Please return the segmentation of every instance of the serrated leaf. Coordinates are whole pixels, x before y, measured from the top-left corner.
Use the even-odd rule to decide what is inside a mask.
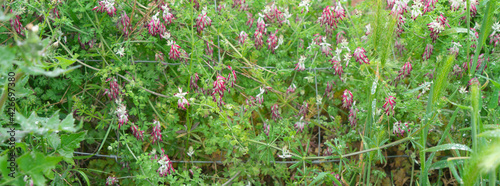
[[[25,174],[30,175],[33,180],[35,185],[45,185],[44,171],[54,169],[57,164],[62,160],[62,157],[58,157],[46,156],[42,153],[38,152],[33,152],[31,153],[26,153],[18,158],[17,161],[20,172]]]
[[[48,135],[47,139],[48,143],[53,149],[57,149],[59,146],[61,142],[61,140],[59,136],[55,133],[51,133],[53,134]]]
[[[57,152],[61,154],[61,156],[63,156],[67,158],[72,158],[73,156],[74,149],[79,148],[80,146],[80,142],[84,140],[87,132],[85,131],[81,132],[67,135],[62,135],[61,140],[61,144],[59,148],[57,148]]]
[[[76,60],[72,59],[71,60],[69,59],[64,58],[60,56],[56,57],[55,57],[59,62],[59,64],[63,70],[65,69],[72,64],[76,62]]]
[[[440,145],[426,149],[425,148],[424,152],[434,152],[448,150],[465,150],[471,152],[473,151],[467,146],[462,144],[442,144],[444,145]]]

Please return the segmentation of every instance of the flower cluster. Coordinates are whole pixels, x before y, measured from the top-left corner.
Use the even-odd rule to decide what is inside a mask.
[[[336,57],[332,57],[332,59],[330,59],[330,61],[333,66],[332,68],[335,70],[335,75],[336,73],[339,77],[340,79],[341,77],[343,72],[343,68],[341,62],[338,60],[334,58]]]
[[[400,123],[402,122],[398,121],[394,123],[393,128],[393,134],[397,135],[399,137],[403,137],[405,132],[410,132],[410,130],[408,124],[408,123],[404,122],[406,123]]]
[[[386,100],[386,101],[384,105],[383,106],[383,107],[385,110],[386,115],[388,116],[392,114],[394,114],[394,108],[396,103],[395,100],[396,98],[392,96],[390,96],[384,100]]]
[[[169,43],[168,43],[171,47],[170,46],[169,58],[173,60],[177,60],[180,59],[181,55],[181,47],[178,45],[177,45],[175,41],[169,41]]]
[[[302,106],[300,107],[298,115],[303,117],[307,117],[306,116],[309,110],[309,105],[308,103],[304,101]]]
[[[153,130],[151,134],[152,137],[153,135],[153,139],[152,143],[154,143],[162,141],[161,126],[160,122],[155,120],[154,122],[153,120]]]
[[[249,26],[249,29],[252,28],[254,22],[254,18],[253,18],[251,13],[247,13],[247,19],[248,19],[246,23],[247,26]]]
[[[366,51],[365,51],[363,47],[358,47],[354,52],[354,54],[353,54],[357,62],[361,65],[362,63],[369,64],[369,61],[366,55],[365,54]]]
[[[296,89],[295,83],[294,85],[293,83],[287,88],[286,92],[287,94],[294,93]]]
[[[162,153],[161,158],[157,161],[160,165],[160,166],[157,171],[159,173],[160,177],[163,177],[168,175],[176,171],[173,168],[172,162],[171,161],[168,156],[164,153],[164,149],[162,147]]]
[[[320,45],[320,48],[323,54],[327,57],[332,55],[332,51],[331,53],[332,50],[330,46],[332,45],[327,42],[326,41],[326,37],[324,37],[323,36],[322,41],[319,45]]]
[[[209,41],[207,41],[205,42],[206,46],[205,51],[207,56],[212,56],[213,54],[213,47],[210,45],[213,44],[212,40]]]
[[[133,134],[137,139],[138,140],[139,140],[143,141],[144,137],[144,131],[140,131],[137,127],[136,125],[132,124],[131,126],[131,130]]]
[[[297,7],[302,8],[301,11],[301,13],[303,13],[305,8],[306,12],[309,12],[309,7],[311,6],[310,1],[311,0],[302,0],[299,4],[299,6]]]
[[[482,55],[481,53],[478,57],[476,68],[476,71],[478,71],[482,65],[483,63],[489,61],[489,58],[485,59],[484,56],[484,52]],[[469,63],[467,66],[467,62],[464,62],[462,65],[463,69],[466,71],[470,68],[468,67],[473,65],[473,62],[474,56],[472,53],[469,59]],[[487,62],[484,66],[483,70],[485,70],[487,67]]]
[[[422,15],[422,13],[421,9],[423,5],[421,1],[419,0],[415,0],[412,6],[411,15],[412,19],[414,19],[414,21],[417,17]]]
[[[108,82],[109,82],[110,87],[109,89],[105,89],[104,95],[106,95],[107,94],[110,100],[115,100],[121,96],[121,91],[116,79],[116,78],[112,77],[114,78],[109,78],[105,81]]]
[[[294,70],[301,71],[305,70],[305,67],[304,63],[306,59],[306,57],[304,56],[300,56],[298,63],[296,63],[296,66]]]
[[[261,48],[263,44],[263,33],[258,30],[256,30],[254,34],[254,44],[257,50]]]
[[[127,112],[126,107],[121,101],[121,98],[115,100],[117,105],[117,110],[115,112],[118,118],[119,125],[118,129],[119,128],[123,125],[126,125],[128,121],[128,116]]]
[[[213,83],[213,91],[212,93],[213,101],[218,103],[219,106],[223,104],[225,103],[222,100],[222,99],[224,95],[224,91],[226,91],[226,86],[225,84],[226,78],[222,76],[217,76],[216,82],[215,80]],[[215,95],[217,95],[219,96],[217,100]]]
[[[148,33],[153,36],[159,35],[163,35],[165,31],[166,32],[167,32],[166,28],[164,24],[160,22],[160,19],[158,18],[159,12],[157,12],[153,17],[152,15],[151,21],[150,19],[149,23],[145,26],[148,27]]]
[[[284,23],[284,22],[288,22],[287,19],[291,16],[288,12],[288,9],[284,9],[280,7],[277,7],[275,3],[274,2],[269,5],[267,5],[263,11],[263,15],[267,23],[268,22],[273,23],[277,22],[280,25]]]
[[[239,44],[243,45],[244,44],[246,39],[247,39],[248,35],[245,31],[241,31],[239,35],[238,34],[238,38]]]
[[[11,19],[10,19],[9,23],[10,21],[11,26],[16,33],[20,35],[25,36],[24,32],[23,32],[25,29],[20,21],[20,17],[19,15],[15,15],[15,18]],[[11,13],[14,13],[12,9],[11,8]]]
[[[103,0],[98,2],[99,4],[100,5],[95,7],[91,10],[96,10],[100,13],[107,12],[107,14],[111,17],[116,14],[117,9],[114,6],[114,0]]]
[[[446,17],[445,17],[441,14],[442,15],[438,16],[435,22],[432,22],[428,24],[429,31],[431,31],[430,35],[433,41],[434,43],[438,37],[438,36],[445,28],[445,26],[449,26],[447,27],[451,28],[447,21]]]
[[[194,76],[191,76],[190,83],[190,89],[194,91],[195,92],[199,93],[200,91],[200,87],[198,85],[199,78],[198,73],[195,73]]]
[[[297,130],[298,133],[299,131],[302,132],[305,126],[306,124],[307,126],[307,122],[303,121],[302,122],[303,118],[302,116],[299,121],[294,124],[294,126]]]
[[[332,90],[333,90],[333,84],[330,84],[330,82],[327,82],[327,84],[324,95],[326,95],[329,99],[333,99],[334,93]],[[335,83],[334,81],[333,83]]]
[[[423,52],[422,57],[424,61],[428,60],[431,56],[433,51],[433,45],[431,44],[427,44],[425,48],[424,53]]]
[[[403,66],[399,71],[399,73],[397,77],[395,78],[394,83],[396,87],[397,85],[397,83],[401,80],[407,77],[409,77],[412,70],[412,66],[410,62],[408,62],[403,65]]]
[[[327,6],[327,7],[323,9],[322,15],[318,18],[318,21],[322,27],[325,26],[325,32],[330,36],[337,27],[337,24],[344,18],[346,17],[344,8],[342,6],[338,0],[337,3],[333,6]]]
[[[357,124],[358,119],[357,118],[357,112],[360,111],[356,108],[354,107],[356,106],[352,106],[350,110],[348,118],[349,122],[351,125],[351,127],[355,127]]]
[[[264,122],[263,126],[264,132],[266,135],[267,136],[269,136],[270,129],[270,125],[268,124],[266,123],[268,122]]]
[[[178,88],[179,92],[180,93],[175,93],[174,96],[178,98],[178,108],[185,110],[187,110],[187,107],[190,105],[188,101],[185,97],[185,94],[186,96],[187,92],[182,92],[182,88]]]
[[[433,8],[436,8],[436,2],[437,4],[438,0],[426,0],[424,7],[424,15],[427,12],[429,12],[435,9]]]
[[[407,12],[408,12],[408,5],[409,0],[394,0],[394,1],[390,3],[393,4],[390,14],[392,15],[396,15],[397,16],[402,15]],[[413,13],[412,14],[413,16]]]
[[[228,65],[228,69],[230,72],[228,75],[227,79],[228,83],[229,85],[230,83],[230,87],[234,87],[234,84],[236,81],[237,80],[236,73],[232,68],[232,67]],[[227,88],[228,92],[230,92],[230,90],[231,89]]]
[[[404,45],[398,40],[396,40],[394,45],[396,49],[396,51],[399,56],[403,56],[403,53],[406,49]]]
[[[122,14],[117,24],[118,29],[121,29],[124,35],[127,36],[129,35],[131,27],[130,19],[127,15],[126,12],[122,12]]]
[[[263,95],[265,93],[266,93],[265,89],[261,87],[260,89],[260,93],[255,96],[257,97],[255,97],[258,103],[261,104],[262,104],[264,100]]]
[[[282,112],[280,112],[278,104],[275,104],[271,107],[271,111],[272,119],[275,121],[279,119],[282,119],[281,115],[280,117],[281,113]]]
[[[278,37],[276,35],[278,32],[278,30],[276,30],[275,33],[271,33],[268,38],[267,40],[268,48],[273,54],[275,53],[275,49],[279,48],[278,47]]]
[[[207,26],[211,26],[211,20],[207,15],[206,11],[204,9],[201,14],[199,14],[196,20],[196,25],[198,33],[201,33],[204,29]]]
[[[457,57],[459,53],[459,47],[462,47],[459,42],[452,42],[452,46],[449,50],[449,54],[451,55],[455,55],[455,57]]]
[[[108,176],[108,178],[106,180],[106,185],[113,185],[117,183],[118,182],[117,178],[112,176]]]
[[[500,45],[500,22],[497,22],[493,24],[492,27],[493,32],[492,33],[489,37],[490,39],[490,44],[494,43],[494,47],[496,47],[499,43]]]
[[[169,9],[168,4],[164,4],[161,8],[163,11],[163,15],[162,17],[164,21],[167,26],[171,24],[175,18],[173,14],[171,13],[170,12],[170,7]]]
[[[345,91],[344,89],[344,92],[342,96],[342,101],[343,105],[342,106],[347,109],[350,109],[353,103],[353,95],[350,91],[346,89]]]

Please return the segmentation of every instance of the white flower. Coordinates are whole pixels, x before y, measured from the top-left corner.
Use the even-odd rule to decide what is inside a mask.
[[[492,25],[493,34],[491,35],[493,35],[497,32],[499,32],[500,34],[500,22],[497,22]]]
[[[292,157],[292,156],[287,149],[287,146],[285,146],[285,148],[284,146],[282,150],[283,154],[282,155],[278,155],[278,157],[283,158],[288,158]]]
[[[464,94],[468,92],[466,89],[466,87],[462,87],[464,86],[460,87],[459,92],[462,94]]]
[[[190,146],[187,153],[188,157],[189,155],[191,158],[194,153],[193,147],[191,146]]]
[[[120,47],[116,53],[118,56],[119,54],[121,58],[122,57],[125,55],[124,50],[124,49],[122,46],[121,49]]]
[[[166,40],[167,40],[171,37],[170,32],[166,31],[162,33],[161,36],[163,38]]]
[[[180,93],[175,93],[174,96],[180,98],[184,98],[184,96],[188,93],[186,92],[182,92],[182,88],[178,88],[179,92]]]

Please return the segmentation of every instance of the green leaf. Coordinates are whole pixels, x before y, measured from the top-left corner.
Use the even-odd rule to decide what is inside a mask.
[[[19,167],[19,171],[27,175],[30,175],[33,180],[35,185],[46,185],[45,180],[46,180],[44,176],[44,171],[54,169],[57,164],[62,160],[62,157],[58,157],[46,156],[42,153],[38,152],[33,152],[29,153],[26,153],[18,158],[17,161]]]
[[[492,130],[484,132],[478,135],[480,137],[495,138],[500,138],[500,129],[496,130]]]
[[[55,58],[60,62],[59,64],[63,70],[65,69],[72,64],[76,62],[76,60],[72,59],[71,60],[64,58],[60,56],[56,57]]]
[[[457,170],[456,169],[453,161],[446,161],[448,162],[448,166],[454,177],[460,184],[463,184],[463,182],[461,178],[458,174]]]
[[[50,133],[52,134],[48,135],[47,139],[48,143],[53,149],[57,149],[59,146],[61,142],[60,136],[55,133]]]
[[[61,156],[63,156],[67,158],[72,158],[73,156],[74,149],[79,148],[80,146],[80,142],[84,140],[87,132],[85,131],[81,132],[67,135],[62,135],[61,140],[62,143],[61,144],[59,148],[57,148],[57,152],[61,154]]]
[[[464,150],[472,152],[472,151],[468,146],[461,144],[442,144],[444,145],[440,145],[424,150],[424,152],[432,152],[448,150],[453,150],[455,149],[460,150]]]
[[[440,36],[443,36],[451,34],[460,33],[467,33],[467,28],[451,28],[449,29],[448,29],[440,33]]]

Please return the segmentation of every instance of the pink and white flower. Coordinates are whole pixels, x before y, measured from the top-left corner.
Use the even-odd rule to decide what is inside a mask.
[[[258,30],[256,30],[254,34],[254,44],[257,50],[261,48],[263,44],[263,33]]]
[[[15,18],[10,19],[10,21],[9,21],[13,30],[17,32],[16,33],[20,35],[25,36],[24,31],[25,29],[20,21],[20,17],[19,15],[15,15]],[[12,9],[9,11],[12,13],[14,13]]]
[[[350,109],[353,103],[353,95],[350,91],[346,89],[345,91],[344,89],[344,92],[342,96],[342,99],[343,107],[347,109]]]
[[[280,112],[278,104],[274,104],[271,108],[272,119],[275,121],[279,119],[282,119],[281,115],[280,117],[281,113],[282,112]]]
[[[278,30],[276,30],[275,33],[270,34],[267,41],[268,45],[268,49],[274,54],[278,44],[278,37],[276,35],[278,32]]]
[[[248,35],[245,31],[241,31],[239,35],[238,36],[238,40],[240,45],[243,45],[245,42],[248,36]]]
[[[117,183],[118,183],[118,182],[117,178],[112,176],[108,176],[108,178],[106,180],[106,185],[113,185]]]
[[[187,110],[187,107],[191,105],[189,104],[188,100],[185,98],[185,94],[186,96],[187,92],[182,92],[182,88],[178,88],[179,92],[180,93],[175,93],[174,96],[178,98],[179,98],[178,101],[178,108],[185,110]]]
[[[251,13],[247,13],[247,17],[248,21],[246,23],[247,26],[249,26],[249,29],[252,28],[254,22],[254,18],[253,18]]]
[[[122,102],[121,104],[121,98],[120,98],[116,100],[117,106],[117,110],[115,112],[118,118],[119,128],[123,125],[126,125],[128,121],[128,116],[127,112],[126,107]]]
[[[204,9],[201,14],[199,14],[196,20],[196,24],[198,33],[201,33],[204,29],[205,27],[210,26],[212,21],[211,20],[207,15],[206,11]]]
[[[96,11],[100,13],[107,12],[107,14],[111,17],[116,14],[117,9],[114,6],[114,0],[104,0],[97,2],[100,4],[92,9],[92,10]]]
[[[177,60],[180,59],[180,54],[181,56],[180,48],[182,48],[178,45],[177,45],[175,41],[169,41],[168,45],[170,45],[171,46],[169,54],[169,58],[173,60]]]
[[[151,135],[153,138],[152,144],[153,143],[154,143],[162,141],[161,126],[159,121],[154,120],[153,123],[153,130],[151,134]]]
[[[427,44],[425,48],[424,53],[423,52],[422,57],[424,61],[428,60],[431,56],[433,51],[433,45],[431,44]]]
[[[173,173],[175,171],[173,168],[172,162],[171,161],[168,156],[169,155],[164,154],[164,151],[162,147],[162,154],[160,160],[158,160],[158,162],[160,165],[160,166],[157,171],[159,173],[160,177],[163,177]]]
[[[268,122],[264,122],[263,126],[264,132],[266,135],[267,136],[269,136],[270,129],[270,125],[268,124],[266,123]]]
[[[399,121],[398,121],[394,123],[393,128],[393,134],[397,135],[399,137],[403,137],[405,132],[410,132],[411,130],[409,128],[408,123],[404,123],[404,124]]]
[[[304,56],[300,56],[298,63],[297,62],[296,66],[294,70],[301,71],[305,70],[305,66],[304,61],[305,63],[306,57]]]
[[[331,60],[330,58],[331,65],[332,64],[335,71],[335,75],[336,73],[339,77],[340,79],[341,77],[343,72],[343,68],[341,62],[334,57],[333,56]]]
[[[366,51],[362,47],[358,47],[354,52],[354,56],[357,62],[361,65],[362,63],[369,64],[369,61],[366,55],[365,54]]]
[[[158,19],[159,12],[157,12],[151,19],[147,26],[148,28],[148,33],[153,36],[160,35],[166,32],[166,28],[162,22],[161,24],[159,17]]]
[[[326,57],[327,55],[327,57],[332,55],[332,51],[331,53],[332,50],[330,46],[332,45],[327,42],[326,41],[326,37],[323,37],[322,39],[322,43],[320,43],[320,48],[322,52]]]
[[[455,57],[457,57],[459,53],[459,47],[462,47],[459,42],[452,42],[452,47],[449,49],[450,55],[455,55]]]
[[[299,116],[301,115],[302,117],[306,117],[309,110],[309,105],[308,103],[304,101],[302,106],[300,107],[299,112]]]
[[[302,116],[299,121],[294,124],[294,126],[297,130],[297,132],[302,132],[305,126],[306,124],[307,126],[307,122],[303,121],[302,122],[303,118]]]
[[[293,83],[287,88],[286,92],[287,94],[294,93],[296,89],[295,83],[294,85]]]
[[[262,104],[264,100],[263,95],[266,91],[265,90],[264,88],[260,87],[260,92],[261,93],[257,94],[256,99],[259,104]]]
[[[138,140],[139,140],[143,141],[144,137],[144,131],[140,131],[135,124],[132,124],[131,126],[131,130],[133,134],[137,139]]]
[[[394,107],[396,103],[395,100],[396,98],[392,96],[389,96],[386,100],[385,105],[384,103],[383,107],[385,110],[386,115],[388,116],[392,114],[394,114]]]
[[[114,78],[109,78],[105,81],[108,82],[109,82],[110,88],[111,89],[105,89],[105,91],[104,95],[106,95],[107,94],[110,100],[115,100],[120,97],[121,93],[120,88],[117,82],[116,78],[112,77]]]
[[[450,28],[451,28],[446,19],[447,18],[442,15],[438,16],[435,22],[432,22],[428,24],[428,27],[431,32],[430,35],[433,40],[434,43],[436,39],[437,39],[439,34],[445,29],[445,26],[447,26]]]
[[[357,120],[357,115],[358,109],[353,106],[352,106],[350,110],[348,118],[349,122],[351,125],[351,127],[355,127],[357,124],[358,118]]]
[[[164,21],[167,26],[171,24],[175,18],[173,14],[171,13],[170,12],[170,7],[169,9],[168,4],[165,3],[164,5],[160,7],[163,11],[163,15],[162,17]]]
[[[127,15],[125,11],[123,11],[119,21],[117,23],[117,27],[122,30],[123,33],[126,37],[129,33],[131,28],[130,18]]]

